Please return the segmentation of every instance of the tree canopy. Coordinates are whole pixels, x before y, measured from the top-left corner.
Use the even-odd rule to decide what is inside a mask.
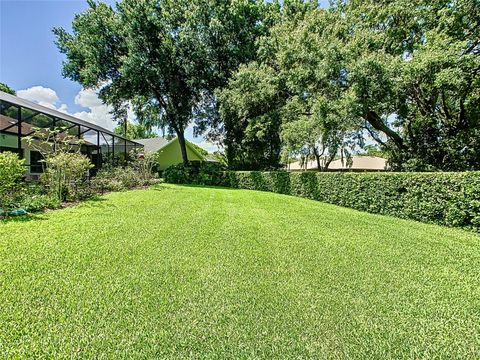
[[[386,2],[368,1],[340,1],[327,10],[306,3],[303,11],[287,16],[273,26],[264,40],[255,61],[239,69],[225,89],[218,91],[225,123],[233,122],[235,131],[229,136],[242,139],[226,145],[243,155],[249,148],[260,154],[249,145],[248,139],[254,139],[276,154],[267,156],[277,159],[281,150],[315,155],[319,169],[326,168],[333,157],[350,154],[356,147],[363,147],[366,139],[375,140],[389,156],[391,164],[395,169],[422,170],[459,170],[480,168],[480,79],[480,7],[477,1],[467,0],[455,2],[444,0],[433,1],[417,0],[413,1],[395,0]],[[280,147],[276,136],[264,137],[272,127],[279,130],[282,142]]]
[[[16,91],[12,88],[6,84],[0,82],[0,91],[2,91],[9,94],[14,95],[16,95]]]
[[[153,138],[157,137],[158,135],[156,132],[148,128],[143,124],[138,124],[130,122],[127,122],[127,129],[126,138],[130,140],[140,139]],[[121,136],[125,136],[125,124],[121,124],[114,128],[114,133]]]
[[[478,0],[444,0],[332,1],[328,9],[321,8],[318,1],[289,0],[268,2],[259,0],[141,0],[122,0],[115,8],[91,1],[87,12],[75,16],[72,35],[61,29],[54,29],[59,49],[67,55],[63,70],[64,75],[88,87],[101,87],[100,98],[113,106],[116,117],[124,118],[127,106],[133,106],[139,120],[149,128],[156,125],[178,135],[186,162],[184,129],[195,121],[195,131],[224,145],[228,167],[236,169],[276,169],[291,157],[315,158],[319,170],[326,170],[333,158],[350,156],[372,142],[379,145],[379,151],[388,157],[392,168],[399,170],[457,170],[480,169],[480,5]]]
[[[263,32],[261,20],[263,4],[254,0],[201,0],[193,2],[186,0],[123,0],[114,8],[104,3],[88,0],[89,9],[75,16],[72,26],[72,34],[61,28],[54,28],[57,46],[67,56],[63,68],[63,75],[88,87],[100,87],[99,96],[104,102],[113,106],[115,116],[120,119],[125,118],[127,106],[132,105],[140,121],[150,126],[166,127],[168,131],[178,136],[184,162],[188,161],[185,145],[184,130],[192,121],[206,119],[200,116],[216,106],[212,98],[213,91],[224,83],[240,63],[251,60],[255,53],[255,38]]]

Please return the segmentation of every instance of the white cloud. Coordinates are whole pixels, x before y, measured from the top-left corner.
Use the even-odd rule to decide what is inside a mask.
[[[96,90],[92,89],[83,89],[74,97],[74,103],[86,109],[85,110],[72,113],[68,111],[67,105],[63,103],[59,104],[60,100],[56,92],[52,89],[40,86],[34,86],[27,89],[17,91],[17,95],[22,98],[38,103],[40,105],[63,112],[110,130],[113,130],[118,124],[110,113],[112,109],[110,106],[104,105],[98,97]],[[202,136],[193,137],[193,124],[190,124],[185,131],[186,138],[190,141],[198,145],[206,150],[210,153],[219,150],[218,146],[205,140]],[[127,112],[128,121],[135,122],[135,116],[131,105]]]
[[[75,97],[74,102],[75,100],[75,103],[83,107],[88,108],[93,108],[97,107],[104,106],[102,102],[98,97],[96,91],[92,89],[82,89]]]
[[[111,113],[109,112],[113,109],[110,106],[104,105],[100,99],[99,99],[96,91],[92,89],[83,89],[75,96],[75,103],[78,105],[88,109],[88,111],[83,111],[72,114],[74,116],[89,122],[100,126],[110,130],[113,130],[117,125]]]
[[[17,95],[22,98],[31,101],[35,102],[43,106],[51,108],[56,110],[56,105],[59,101],[59,97],[53,89],[40,86],[34,86],[27,89],[17,91]]]
[[[59,104],[60,100],[57,94],[53,89],[40,86],[34,86],[26,89],[17,91],[18,96],[27,100],[35,102],[40,105],[66,113],[110,130],[113,130],[117,124],[110,113],[111,107],[104,105],[97,95],[96,91],[92,89],[81,89],[74,99],[74,103],[88,110],[70,113],[66,104],[64,103]],[[133,117],[133,112],[129,111],[129,119]]]

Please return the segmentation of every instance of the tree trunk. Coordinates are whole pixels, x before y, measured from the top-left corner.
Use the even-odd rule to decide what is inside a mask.
[[[183,163],[184,165],[188,165],[188,157],[187,153],[186,144],[184,133],[184,131],[176,130],[177,136],[178,138],[181,151]]]
[[[321,164],[320,160],[320,156],[315,146],[313,148],[313,152],[316,159],[317,165],[318,170],[321,171],[323,170]]]
[[[384,133],[394,142],[397,147],[401,150],[405,149],[404,141],[400,135],[388,127],[376,113],[370,110],[366,115],[367,122],[371,124],[373,128]]]

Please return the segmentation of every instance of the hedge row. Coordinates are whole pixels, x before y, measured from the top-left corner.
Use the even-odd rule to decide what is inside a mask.
[[[480,231],[480,172],[444,173],[327,173],[305,172],[224,172],[223,184],[212,184],[244,189],[267,191],[307,198],[364,211],[454,227],[460,227]]]

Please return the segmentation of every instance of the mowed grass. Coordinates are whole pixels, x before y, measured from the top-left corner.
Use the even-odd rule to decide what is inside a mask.
[[[27,220],[0,223],[0,357],[27,358],[215,358],[480,358],[480,237],[472,233],[359,212],[304,199],[251,191],[163,185],[153,189],[110,194],[98,201],[92,201],[76,207],[47,213]]]

